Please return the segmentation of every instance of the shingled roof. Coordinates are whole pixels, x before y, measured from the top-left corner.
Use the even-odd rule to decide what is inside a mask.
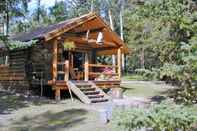
[[[10,38],[13,40],[21,41],[22,42],[26,42],[32,40],[36,40],[34,39],[48,41],[63,34],[64,33],[71,31],[71,30],[76,28],[79,27],[84,24],[85,26],[86,22],[87,22],[95,20],[98,21],[99,25],[104,27],[106,32],[108,33],[107,37],[118,46],[122,46],[123,48],[121,49],[125,51],[123,52],[128,52],[128,48],[117,34],[113,31],[111,29],[104,21],[104,20],[95,13],[91,13],[93,12],[86,14],[79,17],[73,18],[56,24],[50,25],[43,27],[39,27],[31,31],[23,33],[20,33],[16,35],[11,36]],[[99,26],[93,24],[90,26]]]
[[[60,23],[55,24],[44,27],[39,27],[31,31],[24,33],[20,33],[17,35],[11,36],[11,39],[14,40],[25,42],[25,41],[29,41],[35,39],[44,39],[46,35],[50,35],[48,34],[55,32],[57,30],[64,30],[66,31],[70,27],[76,25],[78,24],[76,23],[79,23],[84,20],[89,20],[87,19],[95,15],[93,14],[95,13],[88,13],[90,14],[86,14],[79,17],[70,19],[65,21],[60,22]]]

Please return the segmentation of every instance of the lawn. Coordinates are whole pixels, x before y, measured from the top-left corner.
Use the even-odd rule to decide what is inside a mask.
[[[122,76],[122,80],[144,80],[144,79],[141,75],[133,74],[124,74],[126,75]]]
[[[149,98],[147,97],[160,96],[166,96],[166,92],[170,89],[172,88],[170,87],[172,86],[161,83],[147,82],[136,83],[138,82],[133,82],[129,83],[124,83],[120,86],[123,88],[124,95],[128,96],[141,97],[145,97]]]
[[[100,115],[99,111],[101,110],[106,106],[103,104],[99,104],[87,105],[82,103],[76,98],[73,103],[69,98],[60,102],[61,103],[56,103],[52,100],[47,100],[37,99],[32,101],[27,98],[23,98],[23,97],[12,94],[1,94],[0,101],[0,105],[4,105],[0,113],[0,130],[10,131],[8,130],[17,131],[25,130],[40,131],[46,131],[50,130],[57,131],[93,131],[91,130],[98,131],[109,131],[112,125],[106,124],[101,123],[100,119]],[[137,97],[152,98],[150,97],[165,95],[164,91],[165,92],[171,87],[164,84],[159,83],[147,82],[138,82],[134,81],[129,83],[124,83],[120,86],[123,88],[124,94],[129,97]],[[7,100],[5,105],[5,99]]]

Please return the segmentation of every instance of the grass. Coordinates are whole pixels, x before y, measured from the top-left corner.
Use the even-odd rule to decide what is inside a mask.
[[[122,84],[121,86],[123,89],[124,95],[134,97],[147,97],[160,96],[158,95],[162,96],[166,96],[165,92],[168,91],[169,88],[162,84],[146,83],[135,83],[131,84]]]
[[[122,80],[144,80],[144,79],[141,75],[133,74],[124,74],[126,75],[122,76]]]
[[[94,106],[82,104],[80,101],[76,100],[73,103],[70,99],[66,99],[63,103],[58,103],[54,104],[49,102],[48,104],[33,105],[29,105],[29,106],[23,109],[22,107],[18,109],[18,108],[15,109],[16,113],[9,115],[12,115],[14,119],[8,123],[8,129],[15,131],[22,130],[43,131],[56,130],[79,131],[79,130],[84,131],[109,131],[111,127],[110,123],[106,125],[100,122],[99,113],[99,112],[94,111],[99,108],[100,108],[99,105],[94,105]],[[166,92],[169,88],[164,88],[167,86],[163,84],[156,84],[152,82],[131,82],[133,83],[125,84],[121,84],[122,89],[123,87],[124,95],[131,97],[145,97],[152,98],[153,96],[166,95],[162,92]],[[0,101],[0,105],[2,102],[2,105],[4,101]],[[17,99],[16,101],[21,101]],[[2,129],[0,126],[0,130]],[[41,99],[40,102],[42,103]],[[7,96],[7,94],[4,95]],[[7,127],[4,128],[7,129]]]

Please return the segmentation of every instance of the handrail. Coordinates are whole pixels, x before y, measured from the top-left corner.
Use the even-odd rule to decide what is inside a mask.
[[[118,68],[118,66],[114,65],[108,65],[96,64],[88,64],[89,67],[105,67]]]
[[[101,72],[103,73],[97,72],[89,72],[89,75],[103,75],[101,74],[106,75],[113,75],[111,76],[115,75],[118,75],[118,73],[109,73]]]
[[[65,62],[59,62],[56,64],[61,65],[65,65]]]

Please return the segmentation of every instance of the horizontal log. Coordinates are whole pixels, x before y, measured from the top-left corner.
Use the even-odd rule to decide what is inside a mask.
[[[88,64],[89,67],[105,67],[118,68],[118,66],[111,65],[107,65],[95,64]]]
[[[7,65],[0,65],[0,70],[8,69],[10,67]]]
[[[3,73],[5,74],[0,74],[0,77],[25,77],[25,74],[23,73]]]
[[[0,75],[0,81],[5,80],[24,80],[26,78],[22,77],[1,77]]]
[[[104,73],[96,72],[89,72],[89,75],[111,75],[114,76],[119,74],[117,73],[106,73],[102,72]]]
[[[11,65],[10,68],[10,70],[24,70],[25,72],[25,65]]]
[[[17,58],[19,59],[10,59],[11,64],[13,62],[24,62],[28,61],[24,58],[19,58],[21,59]]]
[[[10,54],[12,56],[22,55],[26,53],[25,51],[11,51]]]
[[[14,81],[8,80],[10,81],[6,80],[2,81],[4,80],[0,80],[0,84],[4,86],[16,85],[23,86],[29,86],[29,83],[26,81],[20,80],[22,81]],[[19,88],[20,88],[20,87],[19,86]]]
[[[24,69],[20,70],[15,70],[11,69],[1,70],[0,68],[0,74],[9,73],[25,73]]]
[[[26,57],[26,55],[22,54],[20,55],[9,55],[10,59],[18,59],[22,58],[25,59]]]

